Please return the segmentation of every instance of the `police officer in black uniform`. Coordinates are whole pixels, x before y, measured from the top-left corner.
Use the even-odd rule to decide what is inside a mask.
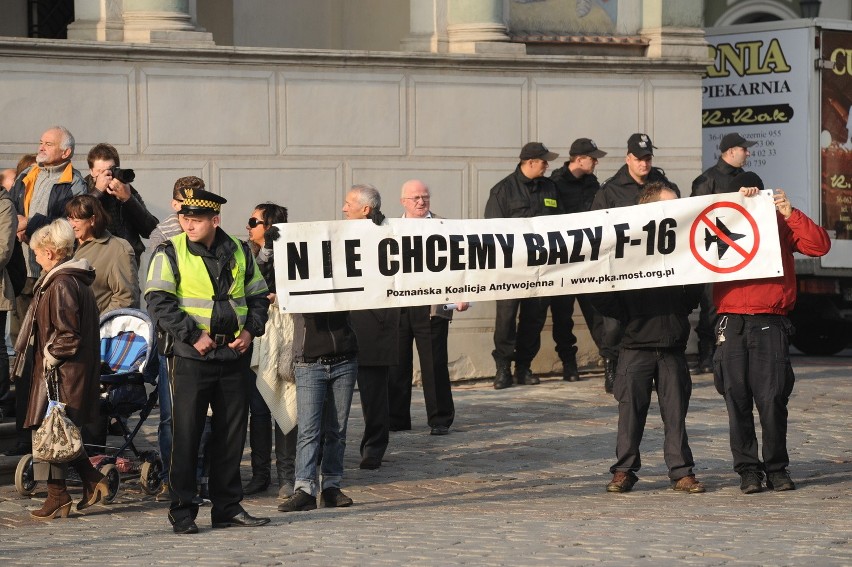
[[[179,215],[185,232],[169,239],[156,249],[150,264],[145,296],[150,314],[158,328],[161,347],[168,358],[168,372],[173,400],[173,440],[169,480],[171,503],[168,516],[175,533],[197,533],[196,472],[198,447],[208,408],[212,407],[211,462],[209,492],[212,505],[211,516],[213,528],[260,526],[270,519],[251,517],[240,505],[243,495],[239,468],[246,436],[248,400],[251,384],[249,369],[252,339],[263,334],[268,315],[268,289],[247,245],[219,229],[221,205],[227,201],[218,195],[199,189],[187,189]]]
[[[606,156],[606,152],[599,149],[593,140],[586,138],[579,138],[572,143],[569,152],[569,160],[551,174],[551,180],[556,184],[559,194],[560,204],[564,213],[575,213],[589,211],[595,195],[600,188],[600,184],[594,173],[598,160]],[[553,336],[557,352],[563,364],[563,380],[571,382],[580,381],[576,358],[576,337],[573,333],[574,302],[576,298],[593,339],[600,350],[602,324],[601,317],[585,295],[565,295],[551,297],[550,301],[553,329]]]
[[[530,370],[531,363],[540,348],[540,334],[545,322],[549,298],[531,298],[500,300],[496,302],[496,313],[493,354],[497,369],[494,384],[495,390],[512,386],[511,359],[515,359],[515,379],[518,384],[534,385],[539,383],[539,379]],[[520,162],[514,172],[499,182],[491,189],[484,213],[484,218],[526,218],[561,213],[556,185],[544,176],[549,162],[557,158],[558,154],[550,151],[540,142],[530,142],[523,147],[519,156]]]
[[[757,142],[748,141],[737,133],[729,133],[722,138],[719,149],[721,154],[716,164],[706,170],[693,181],[691,197],[737,191],[731,189],[730,184],[735,177],[744,172],[743,168],[750,154],[748,148],[754,146]],[[699,357],[697,366],[691,370],[695,373],[709,373],[713,371],[712,361],[715,348],[715,333],[716,309],[712,296],[712,284],[706,284],[701,298],[699,319],[695,330],[698,336]]]
[[[635,205],[642,188],[649,182],[661,182],[672,189],[679,198],[680,192],[676,185],[667,179],[663,170],[652,166],[654,146],[649,136],[643,133],[634,133],[628,138],[626,162],[611,178],[605,181],[593,200],[591,210],[597,210]],[[605,392],[611,393],[617,365],[622,332],[621,326],[617,320],[604,316],[600,348],[605,364]]]

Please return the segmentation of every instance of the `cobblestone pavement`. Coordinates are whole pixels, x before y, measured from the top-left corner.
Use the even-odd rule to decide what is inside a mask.
[[[353,406],[344,490],[356,501],[352,508],[284,514],[277,512],[274,485],[265,496],[243,501],[250,514],[271,516],[272,524],[258,529],[210,530],[209,506],[199,512],[200,535],[174,536],[166,519],[166,504],[155,502],[128,478],[114,503],[62,520],[40,522],[30,519],[28,511],[40,507],[45,488],[41,485],[33,499],[19,497],[12,486],[0,487],[0,559],[3,565],[146,564],[209,565],[670,565],[852,565],[852,447],[849,430],[852,401],[852,356],[827,358],[796,357],[797,384],[791,402],[789,442],[796,492],[742,495],[731,467],[725,408],[708,375],[696,376],[688,425],[699,478],[709,487],[706,494],[687,495],[671,491],[662,458],[662,427],[656,402],[652,406],[643,444],[643,469],[632,494],[607,494],[605,489],[613,456],[617,418],[614,400],[603,392],[599,375],[572,385],[552,378],[537,386],[495,391],[484,383],[455,388],[457,420],[448,437],[429,436],[420,392],[414,392],[414,431],[393,433],[386,462],[379,471],[359,471],[357,449],[362,427],[359,408]],[[144,429],[146,439],[153,443],[155,418]]]

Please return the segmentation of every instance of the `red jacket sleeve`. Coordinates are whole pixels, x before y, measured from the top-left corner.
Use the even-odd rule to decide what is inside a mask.
[[[819,257],[823,256],[829,252],[831,245],[829,237],[825,229],[817,225],[808,217],[798,209],[794,209],[790,217],[784,221],[791,232],[786,236],[792,250],[813,257]]]

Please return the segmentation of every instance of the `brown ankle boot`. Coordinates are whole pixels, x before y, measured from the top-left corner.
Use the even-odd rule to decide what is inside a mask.
[[[53,519],[58,515],[63,518],[67,518],[71,509],[72,501],[67,491],[65,479],[57,480],[47,480],[48,496],[41,509],[31,512],[31,516],[35,518],[44,520]]]
[[[77,472],[81,479],[83,487],[83,493],[81,498],[76,507],[79,512],[99,502],[107,495],[109,487],[107,478],[93,467],[87,456],[85,455],[69,463]]]

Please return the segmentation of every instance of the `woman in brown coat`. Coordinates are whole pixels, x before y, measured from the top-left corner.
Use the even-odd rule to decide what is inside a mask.
[[[27,414],[23,426],[34,430],[41,424],[47,408],[48,398],[43,376],[45,367],[56,366],[59,379],[60,401],[66,404],[67,416],[79,427],[99,418],[99,322],[97,306],[90,286],[96,275],[87,260],[70,260],[74,245],[74,232],[66,219],[59,219],[33,233],[30,244],[43,271],[34,288],[34,296],[16,343],[16,376],[31,369],[32,377]],[[67,468],[63,463],[35,462],[33,479],[47,481],[48,497],[41,509],[30,513],[37,519],[51,519],[57,516],[67,517],[72,504],[65,483]],[[83,496],[76,509],[81,510],[100,501],[107,492],[109,482],[92,466],[85,453],[69,464],[78,472],[83,484]]]

